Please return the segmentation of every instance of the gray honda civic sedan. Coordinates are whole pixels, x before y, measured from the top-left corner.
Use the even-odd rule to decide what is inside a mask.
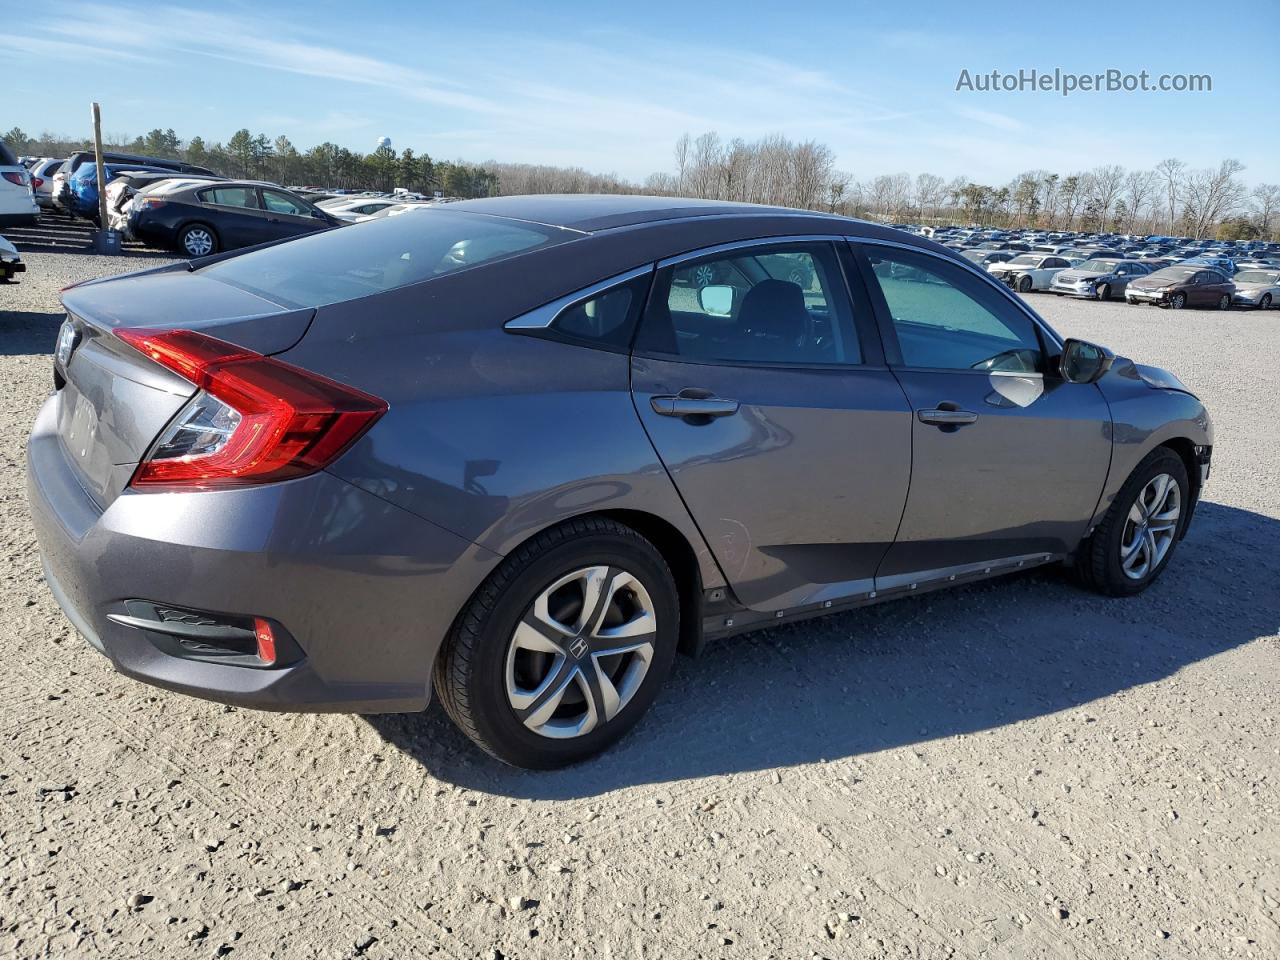
[[[1213,438],[1206,408],[1174,375],[1059,336],[1016,295],[944,246],[874,224],[794,210],[660,197],[508,197],[466,202],[68,288],[49,396],[29,441],[29,498],[49,587],[77,630],[123,674],[172,690],[254,708],[375,713],[424,710],[433,686],[449,714],[483,749],[510,763],[542,769],[580,760],[618,740],[652,703],[678,652],[694,653],[717,637],[1050,564],[1068,566],[1086,586],[1119,597],[1143,591],[1169,564],[1208,477]]]

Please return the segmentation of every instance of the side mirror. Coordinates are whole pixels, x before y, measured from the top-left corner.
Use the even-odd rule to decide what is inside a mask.
[[[1067,382],[1085,384],[1097,382],[1111,367],[1115,358],[1114,353],[1106,348],[1086,341],[1075,339],[1067,339],[1064,344],[1063,351],[1059,361],[1059,372],[1062,379]]]
[[[734,288],[729,285],[708,285],[699,289],[699,302],[703,312],[710,316],[727,317],[731,315],[734,299]]]

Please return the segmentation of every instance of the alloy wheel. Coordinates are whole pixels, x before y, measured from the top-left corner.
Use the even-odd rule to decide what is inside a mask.
[[[1272,300],[1271,294],[1265,294],[1261,299],[1259,303],[1259,309],[1265,310],[1271,306]]]
[[[509,642],[505,667],[507,701],[524,726],[541,736],[560,739],[579,737],[614,718],[629,703],[642,684],[654,656],[657,622],[654,605],[647,590],[637,577],[620,567],[599,565],[581,568],[558,579],[539,593],[517,625]]]
[[[183,236],[183,246],[187,253],[195,257],[209,255],[213,249],[213,239],[210,233],[204,228],[196,227],[186,231]]]
[[[1181,506],[1181,489],[1177,481],[1168,473],[1159,473],[1145,484],[1130,508],[1120,540],[1120,555],[1121,567],[1125,575],[1132,580],[1142,580],[1153,572],[1165,558],[1176,536]]]
[[[1186,301],[1185,294],[1181,293],[1177,293],[1170,299],[1170,306],[1175,309],[1182,309]]]

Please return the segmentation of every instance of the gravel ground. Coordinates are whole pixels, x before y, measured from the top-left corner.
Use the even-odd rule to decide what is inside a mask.
[[[1221,958],[1280,956],[1280,645],[1280,445],[1276,420],[1279,314],[1171,312],[1032,297],[1057,328],[1179,372],[1211,406],[1218,432],[1214,474],[1195,524],[1168,574],[1141,598],[1119,601],[1084,594],[1052,573],[1026,575],[719,642],[697,661],[684,660],[653,711],[620,747],[588,766],[545,775],[505,769],[473,750],[436,707],[419,717],[265,715],[171,695],[121,678],[70,629],[43,585],[24,500],[24,436],[49,383],[59,288],[74,280],[139,266],[138,258],[95,259],[60,239],[20,238],[31,270],[19,285],[0,288],[0,539],[4,552],[0,640],[9,653],[0,700],[0,955],[19,957],[496,957]]]

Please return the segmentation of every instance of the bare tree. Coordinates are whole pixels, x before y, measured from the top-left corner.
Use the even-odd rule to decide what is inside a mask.
[[[1096,168],[1088,173],[1088,199],[1095,203],[1102,231],[1107,229],[1112,208],[1122,188],[1124,180],[1124,168],[1118,165],[1105,165]]]
[[[1265,238],[1272,238],[1272,220],[1280,209],[1280,185],[1263,183],[1256,186],[1250,195],[1255,211],[1255,219],[1261,236]]]
[[[677,182],[676,191],[683,193],[690,146],[690,135],[686,132],[677,139],[674,151],[677,169]]]
[[[1218,168],[1195,171],[1187,179],[1187,201],[1184,216],[1193,235],[1198,238],[1208,234],[1212,227],[1239,209],[1245,197],[1245,187],[1237,175],[1245,169],[1241,162],[1233,159],[1222,160]]]
[[[1176,225],[1178,206],[1181,200],[1183,184],[1185,175],[1185,163],[1175,158],[1169,158],[1160,162],[1155,169],[1156,174],[1164,186],[1167,233],[1174,234]]]
[[[937,209],[946,201],[946,184],[943,178],[931,173],[922,173],[917,176],[915,186],[915,200],[919,216],[922,221],[936,215]]]
[[[1121,226],[1127,231],[1131,231],[1135,221],[1138,217],[1143,206],[1147,203],[1157,186],[1158,176],[1156,172],[1152,170],[1132,171],[1125,176],[1123,190],[1124,201],[1127,208],[1128,222]]]

